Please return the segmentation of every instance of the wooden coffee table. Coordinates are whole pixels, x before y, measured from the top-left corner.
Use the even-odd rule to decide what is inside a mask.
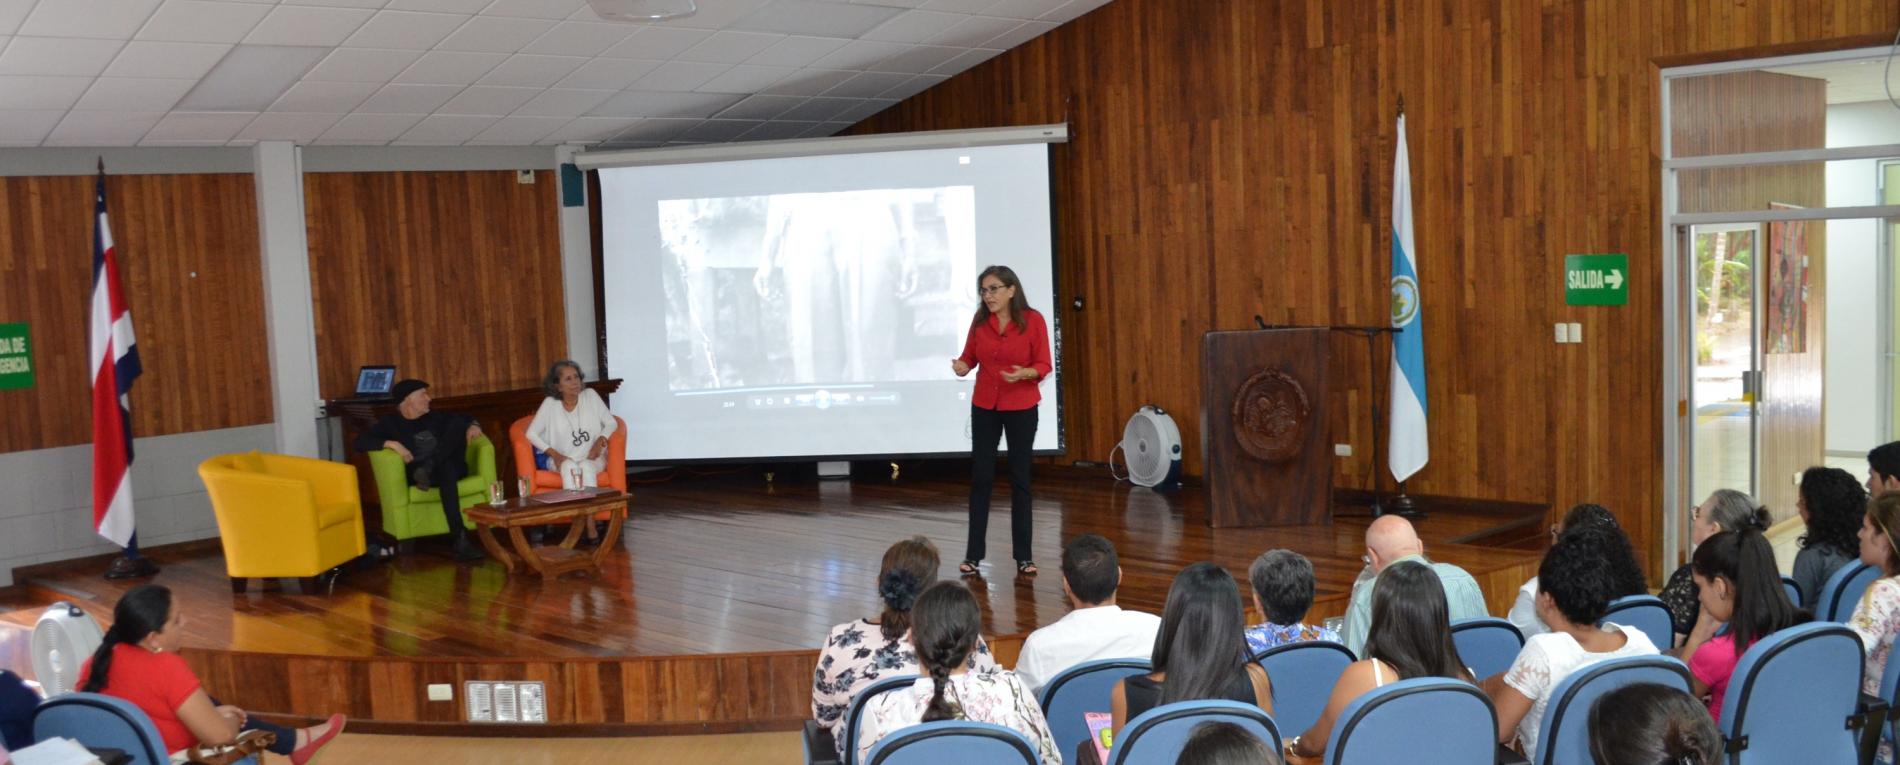
[[[537,502],[531,497],[511,499],[502,505],[478,504],[465,509],[466,516],[477,525],[477,535],[487,552],[502,563],[508,572],[515,572],[518,559],[544,577],[554,577],[572,571],[600,568],[602,562],[616,547],[621,527],[626,517],[629,496],[623,492],[608,490],[596,497],[549,504]],[[556,524],[568,520],[571,525],[564,539],[556,546],[533,546],[527,538],[523,528]],[[603,511],[611,512],[608,528],[596,548],[590,552],[573,549],[595,514]],[[504,549],[496,535],[504,528],[512,541],[513,554]]]

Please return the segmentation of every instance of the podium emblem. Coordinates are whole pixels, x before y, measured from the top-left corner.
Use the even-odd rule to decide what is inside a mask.
[[[1269,462],[1285,461],[1298,456],[1306,440],[1311,418],[1310,404],[1303,386],[1292,377],[1278,370],[1263,370],[1252,375],[1237,389],[1231,412],[1233,433],[1244,451],[1258,459]]]

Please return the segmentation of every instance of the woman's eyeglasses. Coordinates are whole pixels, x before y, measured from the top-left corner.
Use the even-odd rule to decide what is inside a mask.
[[[980,295],[985,296],[1000,292],[1009,288],[1005,285],[994,285],[996,286],[980,287],[978,291]]]

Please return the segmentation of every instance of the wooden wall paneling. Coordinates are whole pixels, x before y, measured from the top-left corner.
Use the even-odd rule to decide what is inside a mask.
[[[109,176],[108,207],[123,286],[132,315],[143,371],[131,394],[134,435],[141,437],[260,424],[272,421],[271,390],[255,382],[267,367],[258,240],[252,180],[245,174]],[[0,427],[0,452],[67,446],[91,441],[89,391],[92,374],[88,343],[94,221],[93,176],[0,177],[0,275],[9,287],[0,293],[0,322],[29,322],[36,379],[35,388],[0,392],[0,403],[9,413]]]
[[[548,364],[567,355],[555,177],[551,171],[536,171],[534,184],[517,183],[514,171],[308,174],[304,176],[321,393],[326,399],[349,396],[359,365],[394,363],[400,376],[428,380],[439,395],[476,393],[537,385]]]
[[[1407,108],[1428,365],[1432,460],[1406,487],[1416,493],[1547,504],[1559,511],[1579,501],[1599,501],[1620,514],[1657,575],[1661,520],[1660,127],[1657,58],[1887,33],[1900,23],[1900,8],[1879,0],[1826,0],[1814,3],[1450,2],[1380,0],[1364,3],[1117,0],[868,119],[849,132],[870,133],[1069,121],[1073,142],[1055,151],[1062,302],[1083,293],[1089,307],[1065,313],[1070,458],[1103,460],[1135,407],[1154,402],[1175,413],[1187,444],[1198,443],[1198,369],[1181,347],[1206,330],[1243,326],[1255,313],[1292,324],[1388,322],[1390,180],[1396,102],[1402,94]],[[1626,308],[1563,306],[1560,259],[1568,253],[1627,252],[1636,276]],[[1369,452],[1370,408],[1363,373],[1334,375],[1335,436]],[[1584,344],[1556,346],[1549,329],[1558,320],[1585,324]],[[1338,486],[1363,487],[1365,463],[1355,458],[1334,465]],[[1201,473],[1201,455],[1189,452],[1186,469]]]

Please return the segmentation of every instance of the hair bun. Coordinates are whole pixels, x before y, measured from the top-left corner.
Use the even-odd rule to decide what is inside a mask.
[[[909,611],[920,593],[922,583],[918,577],[911,572],[900,570],[891,570],[880,579],[879,595],[889,608],[896,611]]]
[[[1772,513],[1766,506],[1761,506],[1756,508],[1749,518],[1749,526],[1758,531],[1765,532],[1769,529],[1772,524]]]

